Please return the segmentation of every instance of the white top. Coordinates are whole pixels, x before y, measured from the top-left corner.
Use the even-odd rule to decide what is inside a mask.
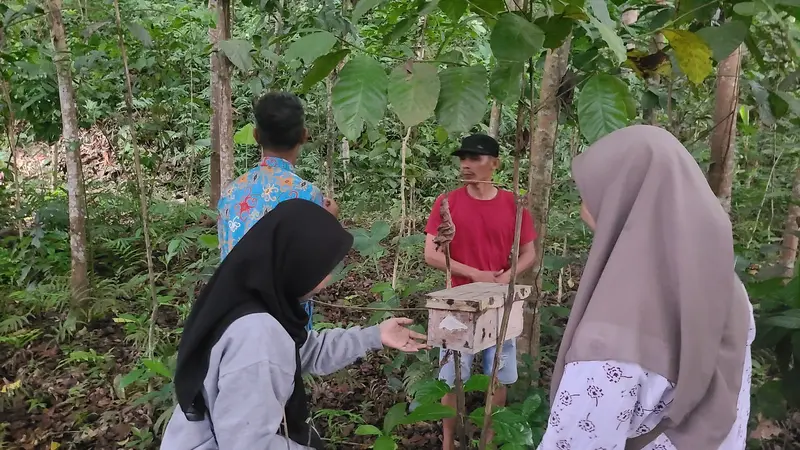
[[[576,362],[567,365],[551,410],[547,429],[538,450],[600,450],[623,449],[627,439],[639,436],[650,431],[665,417],[669,416],[669,407],[674,397],[674,385],[661,375],[646,372],[640,365],[609,360]],[[755,336],[755,326],[751,307],[750,325],[740,392],[737,407],[737,418],[730,432],[718,450],[741,450],[745,448],[750,407],[751,363],[751,345]],[[663,433],[654,441],[646,446],[643,450],[677,450]]]

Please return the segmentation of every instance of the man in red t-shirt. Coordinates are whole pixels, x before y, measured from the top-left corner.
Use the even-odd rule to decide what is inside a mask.
[[[514,238],[516,215],[516,204],[513,192],[496,188],[490,181],[499,164],[499,144],[492,137],[482,134],[474,134],[462,139],[461,147],[452,153],[460,158],[461,176],[466,185],[446,194],[455,228],[455,235],[450,245],[452,280],[454,286],[477,282],[509,283],[511,278],[510,267],[510,256]],[[516,343],[513,339],[504,343],[498,373],[499,386],[494,395],[494,405],[504,407],[506,400],[506,386],[517,382]],[[436,250],[434,239],[441,221],[440,207],[443,196],[436,199],[426,226],[425,260],[427,264],[442,271],[446,269],[444,253]],[[535,258],[534,242],[536,234],[529,211],[525,210],[522,216],[519,259],[517,265],[517,274],[531,268]],[[443,425],[443,450],[454,449],[455,419],[445,419]],[[454,385],[455,371],[453,359],[449,358],[440,370],[439,378],[450,385]],[[495,346],[483,351],[483,370],[485,374],[491,375],[495,351]],[[472,355],[463,355],[461,371],[463,381],[469,378],[473,359]],[[455,394],[448,394],[442,400],[443,404],[456,407]],[[439,352],[441,360],[446,352]]]

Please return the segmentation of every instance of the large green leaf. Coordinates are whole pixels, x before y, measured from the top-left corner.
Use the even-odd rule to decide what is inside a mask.
[[[505,13],[500,15],[491,33],[490,44],[493,54],[497,60],[522,62],[526,61],[536,53],[541,50],[544,42],[545,35],[538,27],[516,13]]]
[[[254,137],[254,126],[252,123],[248,123],[238,130],[234,135],[234,143],[244,145],[256,145],[257,143]]]
[[[287,49],[284,56],[288,60],[300,59],[307,64],[328,53],[333,48],[338,39],[332,33],[325,31],[319,31],[302,37],[291,44]]]
[[[590,23],[597,29],[600,34],[602,39],[607,43],[613,54],[617,64],[621,64],[627,60],[627,51],[624,43],[620,36],[612,28],[601,22],[595,18],[590,16]]]
[[[329,75],[334,69],[350,52],[348,49],[343,49],[326,54],[316,59],[309,70],[306,74],[303,80],[302,85],[304,91],[308,91],[309,89]]]
[[[366,56],[357,56],[344,65],[332,92],[333,110],[335,122],[344,135],[351,140],[357,139],[362,133],[365,122],[376,125],[385,114],[387,99],[387,91],[388,79],[383,67],[373,58]]]
[[[436,67],[430,64],[422,63],[414,63],[412,64],[403,64],[395,68],[390,75],[388,89],[388,99],[393,109],[405,126],[410,127],[418,124],[431,117],[434,113],[440,90],[440,83]]]
[[[608,9],[607,4],[605,0],[588,0],[589,6],[591,10],[593,16],[599,20],[599,22],[613,30],[616,24],[611,18]]]
[[[697,35],[705,41],[711,49],[713,53],[713,58],[717,61],[721,61],[725,59],[743,43],[748,33],[748,27],[744,22],[734,20],[725,23],[718,27],[707,27],[697,31]]]
[[[382,431],[375,426],[366,424],[362,424],[355,430],[355,434],[360,436],[371,435],[378,436],[382,435]]]
[[[545,36],[543,46],[548,49],[554,49],[560,47],[572,31],[574,23],[573,19],[560,15],[554,16],[544,16],[535,20],[534,24],[541,29]]]
[[[380,436],[373,445],[373,450],[397,450],[397,445],[391,436]]]
[[[464,385],[464,392],[486,392],[488,389],[491,380],[491,376],[483,374],[479,374],[470,377]]]
[[[477,14],[490,26],[494,23],[499,13],[506,11],[506,5],[505,0],[469,0],[470,7],[471,11]]]
[[[389,436],[398,425],[402,424],[406,416],[407,403],[403,402],[394,405],[388,410],[384,418],[383,429],[383,433]]]
[[[444,382],[437,379],[428,379],[420,384],[414,395],[414,399],[421,404],[425,404],[437,402],[452,389]]]
[[[438,4],[443,13],[454,22],[458,22],[461,17],[463,16],[467,9],[467,0],[440,0]]]
[[[518,101],[522,91],[523,75],[525,64],[524,62],[509,62],[499,61],[492,72],[490,80],[490,94],[503,104],[512,104]]]
[[[713,70],[711,59],[712,51],[704,41],[697,34],[683,30],[666,29],[662,31],[673,49],[680,68],[690,81],[696,84],[700,84]]]
[[[360,0],[358,2],[353,10],[352,17],[352,22],[355,23],[359,21],[369,10],[381,4],[385,0]]]
[[[629,99],[630,95],[627,85],[617,77],[606,74],[600,74],[592,77],[588,80],[580,91],[577,101],[577,112],[581,133],[591,143],[613,131],[627,126],[629,118]]]
[[[153,42],[150,34],[141,24],[134,22],[128,22],[127,26],[130,32],[146,47],[152,47]]]
[[[408,414],[402,421],[403,424],[411,424],[419,422],[436,421],[446,418],[455,417],[456,411],[451,407],[438,403],[430,403],[418,406],[415,410]]]
[[[224,40],[219,42],[219,48],[237,68],[245,72],[251,70],[253,64],[250,52],[253,48],[251,43],[247,41],[236,39],[232,39],[230,40]]]
[[[440,74],[441,85],[439,98],[436,108],[437,121],[449,132],[462,132],[468,130],[482,119],[488,106],[487,97],[487,78],[485,69],[481,66],[471,66],[469,67],[453,67],[443,70]]]

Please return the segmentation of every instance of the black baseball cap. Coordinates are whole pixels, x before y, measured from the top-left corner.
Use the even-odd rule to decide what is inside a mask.
[[[451,154],[455,156],[476,155],[486,155],[494,157],[498,157],[500,148],[498,142],[493,138],[485,134],[472,134],[462,139],[460,147]]]

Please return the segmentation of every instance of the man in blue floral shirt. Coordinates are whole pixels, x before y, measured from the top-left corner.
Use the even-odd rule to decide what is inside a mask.
[[[331,199],[326,199],[318,188],[295,173],[294,168],[302,145],[307,141],[308,135],[304,123],[304,110],[299,98],[288,92],[272,92],[261,97],[254,105],[255,122],[254,137],[261,147],[263,157],[258,166],[245,173],[224,187],[218,206],[218,234],[222,261],[253,224],[282,201],[297,198],[308,200],[316,203],[338,216],[338,205]],[[308,301],[305,306],[309,316],[308,328],[311,328],[312,303]]]

